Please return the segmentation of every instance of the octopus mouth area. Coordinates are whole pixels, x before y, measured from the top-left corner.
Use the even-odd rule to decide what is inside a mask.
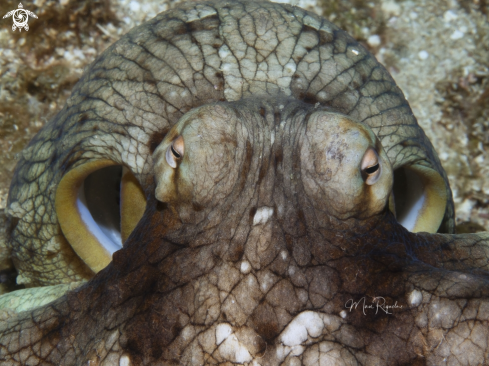
[[[272,218],[251,221],[248,246],[243,249],[227,240],[201,246],[183,245],[157,235],[162,222],[171,222],[172,210],[167,207],[160,209],[154,198],[150,198],[144,221],[121,250],[114,253],[113,262],[87,284],[43,308],[19,315],[0,326],[4,344],[14,351],[23,347],[15,332],[20,326],[24,339],[37,339],[31,347],[52,347],[49,357],[59,364],[150,365],[160,362],[185,365],[222,363],[249,364],[254,362],[272,365],[312,365],[319,359],[326,364],[342,365],[345,360],[353,364],[397,364],[422,364],[428,358],[428,364],[438,364],[445,358],[462,360],[461,365],[469,364],[463,356],[470,354],[478,360],[484,360],[477,345],[487,340],[488,287],[486,265],[477,270],[467,264],[454,261],[455,255],[475,249],[484,250],[478,243],[480,237],[467,235],[462,245],[455,249],[448,236],[439,235],[434,239],[425,234],[414,235],[403,229],[387,211],[380,222],[352,233],[332,231],[328,237],[336,237],[334,244],[312,231],[302,237],[287,235],[289,242],[278,240],[267,246],[269,232],[284,233],[289,229]],[[471,343],[470,353],[451,345],[463,342]],[[473,330],[465,338],[458,335],[469,325]]]

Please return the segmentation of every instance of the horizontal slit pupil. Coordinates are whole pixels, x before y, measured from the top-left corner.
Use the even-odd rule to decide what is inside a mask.
[[[366,168],[366,170],[365,170],[367,174],[372,174],[378,170],[379,166],[378,162],[376,165]]]
[[[174,154],[177,159],[178,159],[182,156],[177,152],[176,151],[173,147],[173,145],[171,145],[171,150],[173,154]]]

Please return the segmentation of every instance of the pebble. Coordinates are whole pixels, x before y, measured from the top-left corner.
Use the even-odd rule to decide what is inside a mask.
[[[377,35],[372,35],[368,37],[367,42],[371,47],[377,47],[381,44],[381,40],[379,36]]]
[[[458,18],[457,14],[450,10],[447,10],[444,14],[444,19],[446,22],[450,22],[450,21]]]
[[[401,6],[395,2],[393,1],[385,1],[387,2],[383,2],[381,7],[384,13],[388,15],[389,16],[399,16],[401,12]]]
[[[463,36],[464,38],[464,32],[463,32],[459,30],[455,30],[450,37],[453,40],[457,40],[462,38]]]
[[[129,5],[130,10],[134,12],[136,12],[140,10],[140,4],[136,1],[131,1]]]
[[[425,60],[429,57],[429,53],[427,51],[423,50],[418,53],[418,55],[419,59],[424,60]]]
[[[443,152],[439,154],[440,160],[445,161],[447,161],[449,157],[449,154],[447,152]]]

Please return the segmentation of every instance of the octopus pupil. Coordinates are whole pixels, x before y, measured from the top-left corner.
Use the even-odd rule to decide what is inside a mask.
[[[171,145],[171,150],[173,154],[174,154],[177,159],[181,158],[181,156],[173,147],[173,145]]]
[[[379,164],[377,163],[376,165],[369,167],[365,169],[366,173],[370,175],[371,174],[375,173],[379,168]]]

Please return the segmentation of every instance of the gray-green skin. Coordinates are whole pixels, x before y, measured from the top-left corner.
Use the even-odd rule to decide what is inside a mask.
[[[7,365],[186,365],[242,363],[257,365],[443,365],[489,364],[489,235],[412,234],[397,223],[384,201],[382,211],[368,211],[366,203],[348,207],[349,201],[370,202],[363,194],[355,196],[344,182],[346,196],[312,188],[311,183],[329,181],[307,132],[314,114],[338,112],[371,127],[394,169],[411,164],[427,165],[446,177],[429,141],[416,122],[408,104],[388,73],[365,49],[344,32],[322,18],[295,7],[264,2],[220,1],[188,4],[159,16],[135,29],[103,53],[84,74],[62,111],[39,133],[24,152],[9,194],[10,234],[8,244],[25,285],[53,285],[91,278],[92,274],[70,248],[53,239],[62,236],[53,207],[56,187],[64,173],[90,159],[110,159],[131,169],[145,190],[148,204],[143,218],[110,264],[87,283],[48,305],[27,312],[5,315],[0,327],[0,363]],[[157,202],[154,164],[162,158],[157,146],[171,143],[175,129],[192,128],[205,130],[199,163],[183,159],[188,173],[176,176],[171,183],[177,192],[169,203]],[[453,231],[453,205],[450,197],[441,231]],[[253,221],[259,208],[273,208],[273,215],[263,222]],[[362,299],[375,309],[345,307]],[[338,169],[350,169],[337,154],[333,158]],[[385,305],[398,305],[387,312],[374,305],[385,300]],[[321,133],[312,129],[315,145],[321,145]]]

